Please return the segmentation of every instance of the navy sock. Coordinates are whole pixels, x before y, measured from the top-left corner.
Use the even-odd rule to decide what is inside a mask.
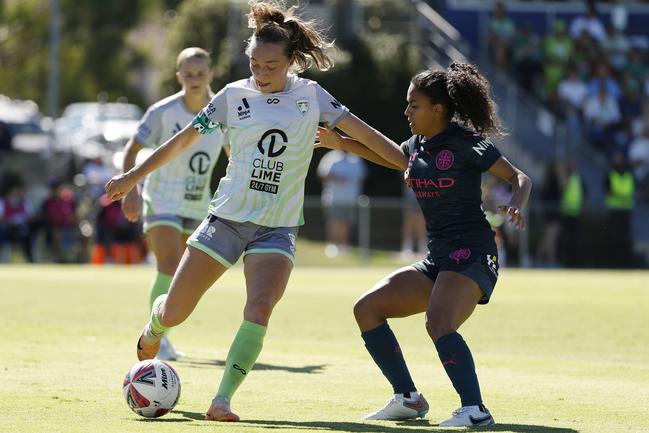
[[[459,333],[453,332],[439,338],[435,344],[438,354],[443,366],[453,385],[460,397],[462,406],[480,405],[482,402],[479,384],[475,370],[475,365],[469,348]]]
[[[404,394],[416,390],[397,340],[394,334],[386,322],[376,328],[362,333],[361,336],[365,342],[365,346],[375,362],[392,386],[395,394]]]

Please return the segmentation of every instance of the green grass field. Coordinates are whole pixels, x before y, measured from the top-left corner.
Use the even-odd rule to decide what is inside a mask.
[[[135,361],[134,344],[145,321],[148,285],[153,274],[153,267],[30,266],[0,266],[0,432],[240,432],[362,432],[381,433],[445,431],[435,426],[458,406],[458,400],[425,333],[423,315],[391,321],[418,387],[432,405],[427,420],[404,423],[361,421],[363,415],[383,405],[392,391],[365,351],[351,313],[354,300],[394,267],[296,267],[283,301],[277,307],[258,364],[235,396],[233,407],[244,420],[237,424],[217,424],[202,420],[221,375],[227,350],[240,321],[244,296],[242,270],[236,266],[210,290],[189,320],[172,332],[172,341],[189,356],[173,364],[182,379],[182,396],[175,410],[159,420],[141,419],[129,410],[120,393],[123,376]],[[461,331],[473,349],[485,401],[499,423],[486,431],[533,433],[649,432],[649,272],[563,271],[504,270],[491,304],[479,308]]]

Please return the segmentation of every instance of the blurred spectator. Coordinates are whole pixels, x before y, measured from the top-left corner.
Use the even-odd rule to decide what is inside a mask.
[[[541,186],[540,196],[543,213],[543,229],[540,242],[536,252],[536,258],[539,265],[544,266],[554,267],[558,265],[558,260],[557,253],[560,230],[560,225],[559,204],[561,196],[560,181],[560,175],[558,171],[557,161],[551,160],[546,163],[544,174],[543,182]]]
[[[627,55],[630,45],[628,40],[625,35],[617,30],[612,24],[607,27],[607,32],[605,40],[601,44],[605,55],[608,61],[617,71],[621,71],[627,64]]]
[[[503,3],[499,0],[495,5],[493,14],[489,21],[489,45],[493,52],[498,67],[506,70],[508,66],[511,46],[512,41],[515,35],[515,26],[513,21],[508,17]]]
[[[551,35],[547,37],[544,43],[544,85],[543,90],[545,98],[553,102],[554,100],[558,86],[565,73],[565,69],[573,54],[574,48],[572,39],[565,33],[565,22],[558,20],[553,23],[553,29]]]
[[[143,249],[141,244],[140,229],[137,223],[132,223],[128,221],[122,212],[120,201],[111,202],[105,194],[100,197],[99,202],[101,208],[97,216],[96,229],[96,245],[93,246],[92,259],[92,263],[97,264],[105,263],[107,259],[115,263],[127,264],[138,263],[143,259]]]
[[[632,141],[629,148],[629,161],[633,169],[636,180],[638,184],[638,188],[642,195],[643,199],[649,202],[649,123],[645,123],[643,133]]]
[[[84,175],[87,187],[88,187],[91,198],[94,200],[98,199],[104,192],[104,186],[112,177],[116,172],[114,168],[104,163],[101,157],[94,157],[96,158],[87,159],[82,168],[82,174]]]
[[[7,175],[3,178],[2,187],[2,192],[0,195],[0,258],[4,255],[5,247],[18,244],[22,250],[26,262],[34,263],[33,246],[33,220],[34,214],[32,206],[25,196],[25,192],[23,180],[19,176],[11,175]]]
[[[606,38],[606,32],[604,26],[597,15],[595,4],[592,1],[588,3],[586,11],[584,14],[577,16],[571,21],[570,28],[570,33],[572,37],[576,39],[584,32],[599,43],[603,43]]]
[[[586,68],[593,64],[598,63],[601,54],[599,46],[597,41],[591,37],[585,30],[578,38],[574,39],[574,54],[575,62],[581,67]]]
[[[426,225],[424,217],[413,190],[404,183],[402,189],[403,193],[402,198],[403,217],[401,243],[401,258],[410,260],[417,256],[425,257],[427,250],[427,236]]]
[[[620,100],[622,94],[620,86],[617,80],[611,74],[610,68],[604,59],[600,58],[599,62],[598,62],[594,76],[590,79],[588,90],[590,95],[597,95],[602,87],[605,87],[608,94],[616,100]]]
[[[580,235],[583,206],[586,196],[586,188],[582,178],[575,165],[572,161],[567,161],[560,171],[561,187],[562,188],[561,195],[560,212],[561,218],[561,231],[560,247],[561,253],[559,257],[563,266],[572,268],[579,267],[583,265],[581,257],[581,242]]]
[[[570,62],[574,49],[574,45],[573,41],[565,31],[565,22],[561,20],[557,20],[553,22],[552,29],[552,33],[545,39],[544,46],[544,56],[547,61],[557,61],[561,64],[565,65]]]
[[[78,261],[78,251],[79,233],[76,215],[76,205],[73,191],[70,186],[64,184],[58,181],[52,181],[50,184],[50,195],[45,200],[42,205],[42,222],[45,232],[45,241],[53,261],[57,263],[69,263]]]
[[[340,150],[330,150],[321,160],[317,169],[317,174],[321,178],[323,185],[321,198],[326,220],[327,247],[325,253],[332,258],[348,248],[350,229],[355,225],[357,218],[357,203],[367,171],[364,161],[356,155]]]
[[[567,76],[559,83],[558,94],[560,112],[565,116],[570,136],[570,143],[575,144],[580,142],[582,135],[582,129],[581,110],[588,92],[586,85],[579,77],[575,66],[570,66],[567,71]]]
[[[637,48],[633,48],[629,54],[629,59],[624,69],[624,76],[628,79],[634,81],[638,89],[641,89],[646,80],[649,76],[649,67],[642,51]]]
[[[598,94],[587,98],[584,104],[583,114],[586,121],[587,137],[594,146],[598,148],[609,152],[615,148],[615,128],[621,120],[621,112],[617,101],[608,92],[606,86],[600,86]]]
[[[629,169],[623,153],[617,152],[612,155],[611,167],[605,179],[607,218],[605,234],[606,256],[606,266],[614,268],[624,268],[632,266],[633,252],[631,237],[631,217],[634,206],[634,196],[635,184],[633,176]]]
[[[518,81],[525,90],[532,93],[537,78],[542,70],[542,54],[538,35],[533,33],[530,25],[523,25],[520,31],[512,44],[512,53],[514,72]]]

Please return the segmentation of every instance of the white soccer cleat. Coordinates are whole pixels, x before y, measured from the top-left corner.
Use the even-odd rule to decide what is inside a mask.
[[[186,355],[182,352],[178,351],[177,352],[167,337],[163,337],[160,341],[160,347],[158,352],[156,356],[156,359],[164,361],[175,361]]]
[[[488,409],[483,405],[476,405],[472,406],[468,406],[462,407],[454,411],[452,417],[444,421],[439,424],[440,427],[464,427],[487,426],[495,424],[494,420]]]
[[[423,395],[418,393],[410,393],[417,395],[411,399],[407,399],[401,394],[396,394],[390,399],[386,405],[377,411],[370,414],[364,417],[364,420],[403,420],[421,418],[425,416],[429,409],[429,405]]]

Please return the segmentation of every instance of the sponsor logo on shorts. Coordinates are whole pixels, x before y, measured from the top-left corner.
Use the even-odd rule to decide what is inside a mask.
[[[497,277],[498,277],[498,271],[499,267],[497,257],[496,255],[492,255],[488,254],[487,253],[486,258],[487,265],[491,272]]]
[[[295,255],[296,249],[296,235],[292,233],[289,233],[288,235],[290,243],[290,247],[289,247],[292,254]]]
[[[459,264],[462,261],[464,261],[470,258],[471,254],[471,250],[468,248],[461,248],[454,251],[449,254],[449,257],[457,263]]]
[[[208,239],[212,239],[214,235],[216,232],[216,228],[212,226],[208,225],[206,228],[199,233],[199,236]]]

